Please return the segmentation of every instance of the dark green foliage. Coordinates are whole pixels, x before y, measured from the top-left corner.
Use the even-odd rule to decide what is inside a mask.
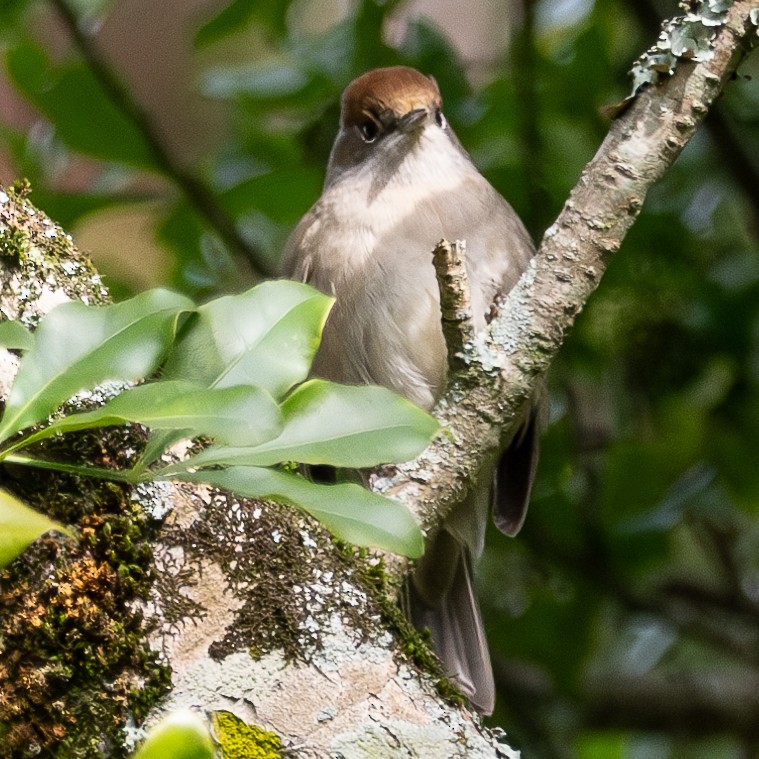
[[[153,168],[155,161],[143,135],[139,130],[106,95],[91,72],[84,64],[77,62],[62,66],[55,66],[40,46],[28,41],[20,41],[7,54],[7,69],[15,85],[55,125],[61,139],[71,148],[108,161],[121,162],[143,168]]]
[[[495,718],[530,757],[640,757],[668,759],[756,756],[759,710],[743,693],[756,693],[759,676],[759,561],[759,179],[759,66],[755,54],[726,92],[702,131],[656,188],[591,299],[551,373],[553,410],[528,523],[515,542],[492,535],[480,576],[501,699]],[[370,67],[404,62],[434,75],[442,87],[448,118],[484,173],[513,204],[537,239],[556,216],[585,163],[594,155],[608,127],[600,108],[621,101],[631,89],[627,69],[656,38],[661,17],[679,12],[674,2],[599,0],[577,3],[525,2],[524,24],[482,88],[472,91],[448,42],[428,22],[413,22],[397,50],[386,43],[382,25],[400,3],[363,0],[343,22],[316,36],[298,32],[288,14],[289,4],[230,2],[217,16],[199,20],[194,41],[202,53],[249,33],[262,44],[245,47],[244,64],[208,57],[200,80],[204,93],[227,104],[234,116],[228,140],[205,164],[205,180],[250,245],[251,258],[227,248],[179,182],[167,197],[159,235],[175,258],[174,283],[196,294],[242,289],[252,266],[271,271],[290,226],[315,198],[336,127],[339,92],[353,76]],[[106,133],[93,136],[82,103],[61,114],[35,97],[42,83],[56,92],[63,76],[86,78],[80,59],[49,65],[22,23],[24,2],[3,6],[1,30],[17,80],[54,123],[54,138],[34,143],[0,125],[0,137],[20,171],[34,181],[36,201],[70,225],[91,208],[135,199],[106,193],[56,194],[46,168],[57,151],[81,149],[106,160],[142,165],[146,158],[131,127],[119,142],[108,107],[98,108]]]

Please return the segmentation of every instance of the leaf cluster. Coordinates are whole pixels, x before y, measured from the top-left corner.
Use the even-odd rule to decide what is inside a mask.
[[[60,305],[47,315],[33,334],[14,321],[0,325],[0,342],[24,352],[0,422],[0,462],[34,466],[132,483],[173,478],[216,485],[245,497],[279,500],[296,505],[322,521],[337,537],[360,545],[371,545],[411,556],[421,555],[421,532],[406,507],[351,483],[328,485],[311,482],[284,465],[293,462],[355,468],[408,460],[421,451],[438,429],[438,423],[425,412],[384,388],[343,386],[307,376],[332,300],[304,284],[281,281],[265,283],[240,295],[222,297],[197,307],[188,298],[166,290],[151,290],[121,303],[95,307],[73,302]],[[132,423],[142,424],[151,431],[144,449],[128,470],[118,470],[51,460],[35,453],[38,444],[62,434]],[[3,494],[2,517],[16,527],[3,534],[2,557],[8,562],[51,523]],[[92,410],[60,409],[71,397],[105,383],[122,383],[121,391]],[[165,455],[179,439],[209,439],[208,445],[183,457]],[[123,384],[142,381],[160,371],[159,378],[124,389]]]

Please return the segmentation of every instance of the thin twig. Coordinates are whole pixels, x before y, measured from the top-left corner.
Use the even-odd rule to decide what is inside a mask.
[[[460,357],[467,344],[473,341],[476,333],[472,322],[472,308],[470,290],[465,263],[466,255],[466,242],[457,240],[452,243],[442,239],[433,252],[433,261],[440,295],[442,328],[448,354],[448,363],[450,371],[461,370],[466,366]]]

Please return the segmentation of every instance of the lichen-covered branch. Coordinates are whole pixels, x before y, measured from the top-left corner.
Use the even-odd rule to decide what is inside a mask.
[[[515,425],[538,380],[543,375],[590,294],[596,288],[610,258],[637,217],[650,187],[660,178],[690,140],[744,56],[759,40],[751,14],[756,12],[756,0],[737,0],[729,9],[724,24],[716,28],[711,54],[699,62],[680,60],[673,75],[643,89],[614,123],[593,160],[587,165],[557,220],[546,232],[538,253],[526,273],[501,305],[499,315],[464,354],[469,368],[454,375],[435,412],[446,430],[416,461],[397,467],[386,467],[373,478],[374,490],[404,501],[414,510],[425,531],[433,528],[468,488],[479,466],[501,437],[501,432]],[[397,566],[399,574],[405,570],[402,561]]]

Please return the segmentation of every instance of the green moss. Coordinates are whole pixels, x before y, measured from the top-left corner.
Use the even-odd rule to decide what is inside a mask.
[[[28,244],[27,239],[23,232],[9,226],[4,228],[0,228],[0,256],[5,260],[6,266],[10,261],[17,265],[21,260]]]
[[[213,723],[215,731],[215,737],[221,748],[223,759],[278,759],[283,756],[281,741],[277,734],[255,726],[248,725],[231,713],[223,711],[213,713]]]
[[[0,468],[0,485],[36,509],[74,528],[80,538],[77,544],[47,534],[0,574],[0,757],[52,756],[75,757],[125,756],[119,739],[130,712],[138,722],[169,687],[170,671],[147,642],[150,626],[140,611],[153,586],[151,542],[158,526],[147,519],[124,486],[6,465]],[[62,291],[71,298],[99,304],[109,298],[89,260],[77,252],[69,235],[28,201],[29,183],[22,182],[2,190],[7,196],[0,205],[0,297],[17,307],[16,317],[30,325],[40,320],[39,296],[48,291]],[[141,445],[133,432],[115,429],[106,435],[86,433],[53,440],[35,452],[65,461],[87,462],[99,466],[124,466],[126,453]]]
[[[124,486],[38,471],[33,476],[3,477],[2,484],[34,507],[79,529],[79,543],[62,543],[53,536],[44,536],[0,575],[0,721],[6,729],[0,749],[0,757],[51,756],[77,757],[126,756],[118,740],[129,713],[139,722],[150,708],[170,687],[170,671],[146,642],[149,628],[136,602],[147,598],[151,587],[152,554],[148,543],[156,526],[149,523]],[[91,458],[117,455],[107,441],[94,435],[80,438],[73,447],[86,449]]]
[[[2,224],[0,228],[0,256],[5,259],[5,266],[10,262],[19,263],[22,259],[30,243],[26,231],[12,224]],[[19,180],[5,190],[0,187],[7,195],[11,204],[14,204],[25,199],[31,190],[28,180]]]
[[[25,178],[21,178],[14,181],[8,190],[10,196],[19,199],[25,199],[31,192],[31,184],[29,180]]]

